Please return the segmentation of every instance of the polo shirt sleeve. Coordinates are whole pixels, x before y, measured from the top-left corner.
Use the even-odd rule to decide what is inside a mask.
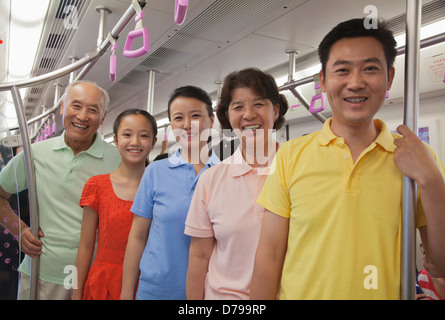
[[[154,165],[156,163],[152,163],[146,168],[137,191],[133,204],[130,211],[139,216],[146,218],[152,219],[153,215],[154,193]]]
[[[0,175],[0,186],[7,192],[11,194],[22,191],[28,188],[26,173],[26,169],[24,161],[24,154],[22,151],[10,160],[6,166],[1,170]]]
[[[99,205],[98,201],[97,184],[97,180],[96,176],[89,178],[89,180],[85,183],[79,203],[79,207],[87,206],[91,208],[96,212],[98,212]]]
[[[270,171],[260,194],[256,202],[269,211],[285,218],[290,218],[291,204],[288,187],[286,181],[287,175],[286,168],[288,167],[287,162],[289,160],[288,149],[289,144],[284,143],[279,149],[272,163]]]
[[[207,204],[210,196],[208,192],[209,189],[216,190],[208,187],[209,179],[208,180],[209,174],[205,171],[201,176],[197,183],[195,190],[189,209],[185,224],[185,234],[193,237],[204,238],[209,238],[214,236],[213,226],[208,214],[208,208]]]

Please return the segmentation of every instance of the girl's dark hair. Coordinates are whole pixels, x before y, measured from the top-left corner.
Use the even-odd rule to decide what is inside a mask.
[[[262,97],[271,101],[274,106],[278,104],[280,106],[278,119],[274,123],[274,129],[280,129],[285,122],[284,116],[288,109],[288,102],[284,95],[280,93],[274,78],[269,74],[262,71],[256,68],[247,68],[240,71],[236,71],[231,73],[225,77],[223,87],[221,91],[221,97],[216,110],[216,113],[222,129],[233,129],[227,117],[226,113],[231,102],[233,91],[238,88],[249,88]]]
[[[135,108],[131,108],[133,109],[128,109],[120,113],[117,117],[114,122],[113,129],[113,133],[116,137],[117,135],[118,129],[123,118],[130,115],[141,115],[147,118],[151,124],[151,125],[153,132],[153,141],[156,137],[158,132],[157,128],[157,124],[155,119],[151,114],[144,110]]]
[[[176,98],[181,97],[185,97],[194,98],[201,101],[205,103],[210,118],[213,116],[213,111],[211,98],[209,96],[203,89],[193,86],[184,86],[178,88],[173,91],[169,99],[168,104],[168,108],[167,112],[169,121],[171,121],[170,114],[170,110],[171,104]]]
[[[373,28],[365,23],[365,18],[359,18],[342,22],[332,29],[323,39],[319,45],[318,52],[319,58],[322,65],[322,70],[324,77],[326,72],[326,64],[329,58],[331,47],[338,41],[344,38],[373,37],[380,42],[383,48],[387,64],[388,72],[393,65],[397,54],[396,43],[392,32],[383,20],[377,21],[377,28]]]

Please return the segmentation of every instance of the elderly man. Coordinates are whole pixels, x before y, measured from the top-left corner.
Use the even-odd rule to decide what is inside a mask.
[[[70,299],[71,290],[64,287],[64,279],[68,276],[64,272],[65,267],[75,264],[81,227],[82,211],[78,204],[84,184],[91,176],[111,172],[120,165],[120,155],[115,147],[104,142],[96,132],[106,116],[109,100],[107,92],[92,82],[78,81],[67,86],[61,108],[65,132],[61,136],[31,145],[34,159],[40,228],[38,240],[32,233],[28,226],[15,215],[7,201],[10,194],[27,188],[23,153],[18,154],[0,173],[0,213],[2,224],[15,235],[20,235],[22,250],[27,255],[20,267],[21,275],[18,299],[27,299],[29,288],[30,258],[40,258],[38,299]]]

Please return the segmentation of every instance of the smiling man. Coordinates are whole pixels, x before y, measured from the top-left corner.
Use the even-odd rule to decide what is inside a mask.
[[[63,118],[63,123],[65,131],[65,142],[72,150],[75,155],[82,151],[88,150],[92,145],[96,137],[96,132],[104,120],[107,112],[108,100],[108,95],[104,90],[91,83],[85,82],[83,83],[75,83],[66,89],[66,93],[61,106],[61,114]]]
[[[84,184],[91,176],[112,172],[120,165],[120,157],[117,148],[105,142],[98,136],[97,131],[105,118],[109,100],[107,92],[92,82],[78,81],[70,84],[66,89],[61,109],[65,131],[60,136],[31,145],[34,161],[40,229],[38,240],[32,233],[30,229],[11,209],[7,200],[11,194],[28,188],[23,153],[19,153],[0,173],[0,214],[2,223],[13,235],[20,236],[21,249],[27,255],[20,267],[21,277],[18,299],[27,299],[29,292],[30,259],[40,257],[39,270],[39,286],[38,299],[70,299],[71,289],[64,286],[66,277],[65,268],[75,265],[81,227],[82,209],[78,204]]]
[[[416,223],[430,258],[445,271],[445,185],[444,181],[445,169],[435,153],[403,124],[397,128],[400,135],[390,132],[384,122],[373,118],[384,102],[386,92],[391,86],[394,77],[395,41],[392,34],[382,22],[377,29],[365,28],[364,19],[354,19],[339,24],[320,42],[319,55],[322,64],[320,83],[329,100],[333,115],[326,121],[321,130],[283,144],[275,158],[276,168],[266,181],[258,202],[266,208],[261,237],[257,252],[251,290],[251,299],[274,299],[279,291],[280,299],[400,299],[401,205],[403,175],[407,175],[417,183],[419,193]]]

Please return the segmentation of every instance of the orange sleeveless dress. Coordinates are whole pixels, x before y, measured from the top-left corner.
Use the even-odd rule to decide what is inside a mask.
[[[123,261],[128,238],[133,219],[133,215],[130,211],[133,201],[123,200],[117,197],[114,192],[110,178],[110,174],[105,174],[92,177],[85,184],[79,204],[81,206],[88,206],[95,210],[99,217],[96,255],[92,266],[89,271],[83,292],[83,300],[119,300],[121,291]]]

